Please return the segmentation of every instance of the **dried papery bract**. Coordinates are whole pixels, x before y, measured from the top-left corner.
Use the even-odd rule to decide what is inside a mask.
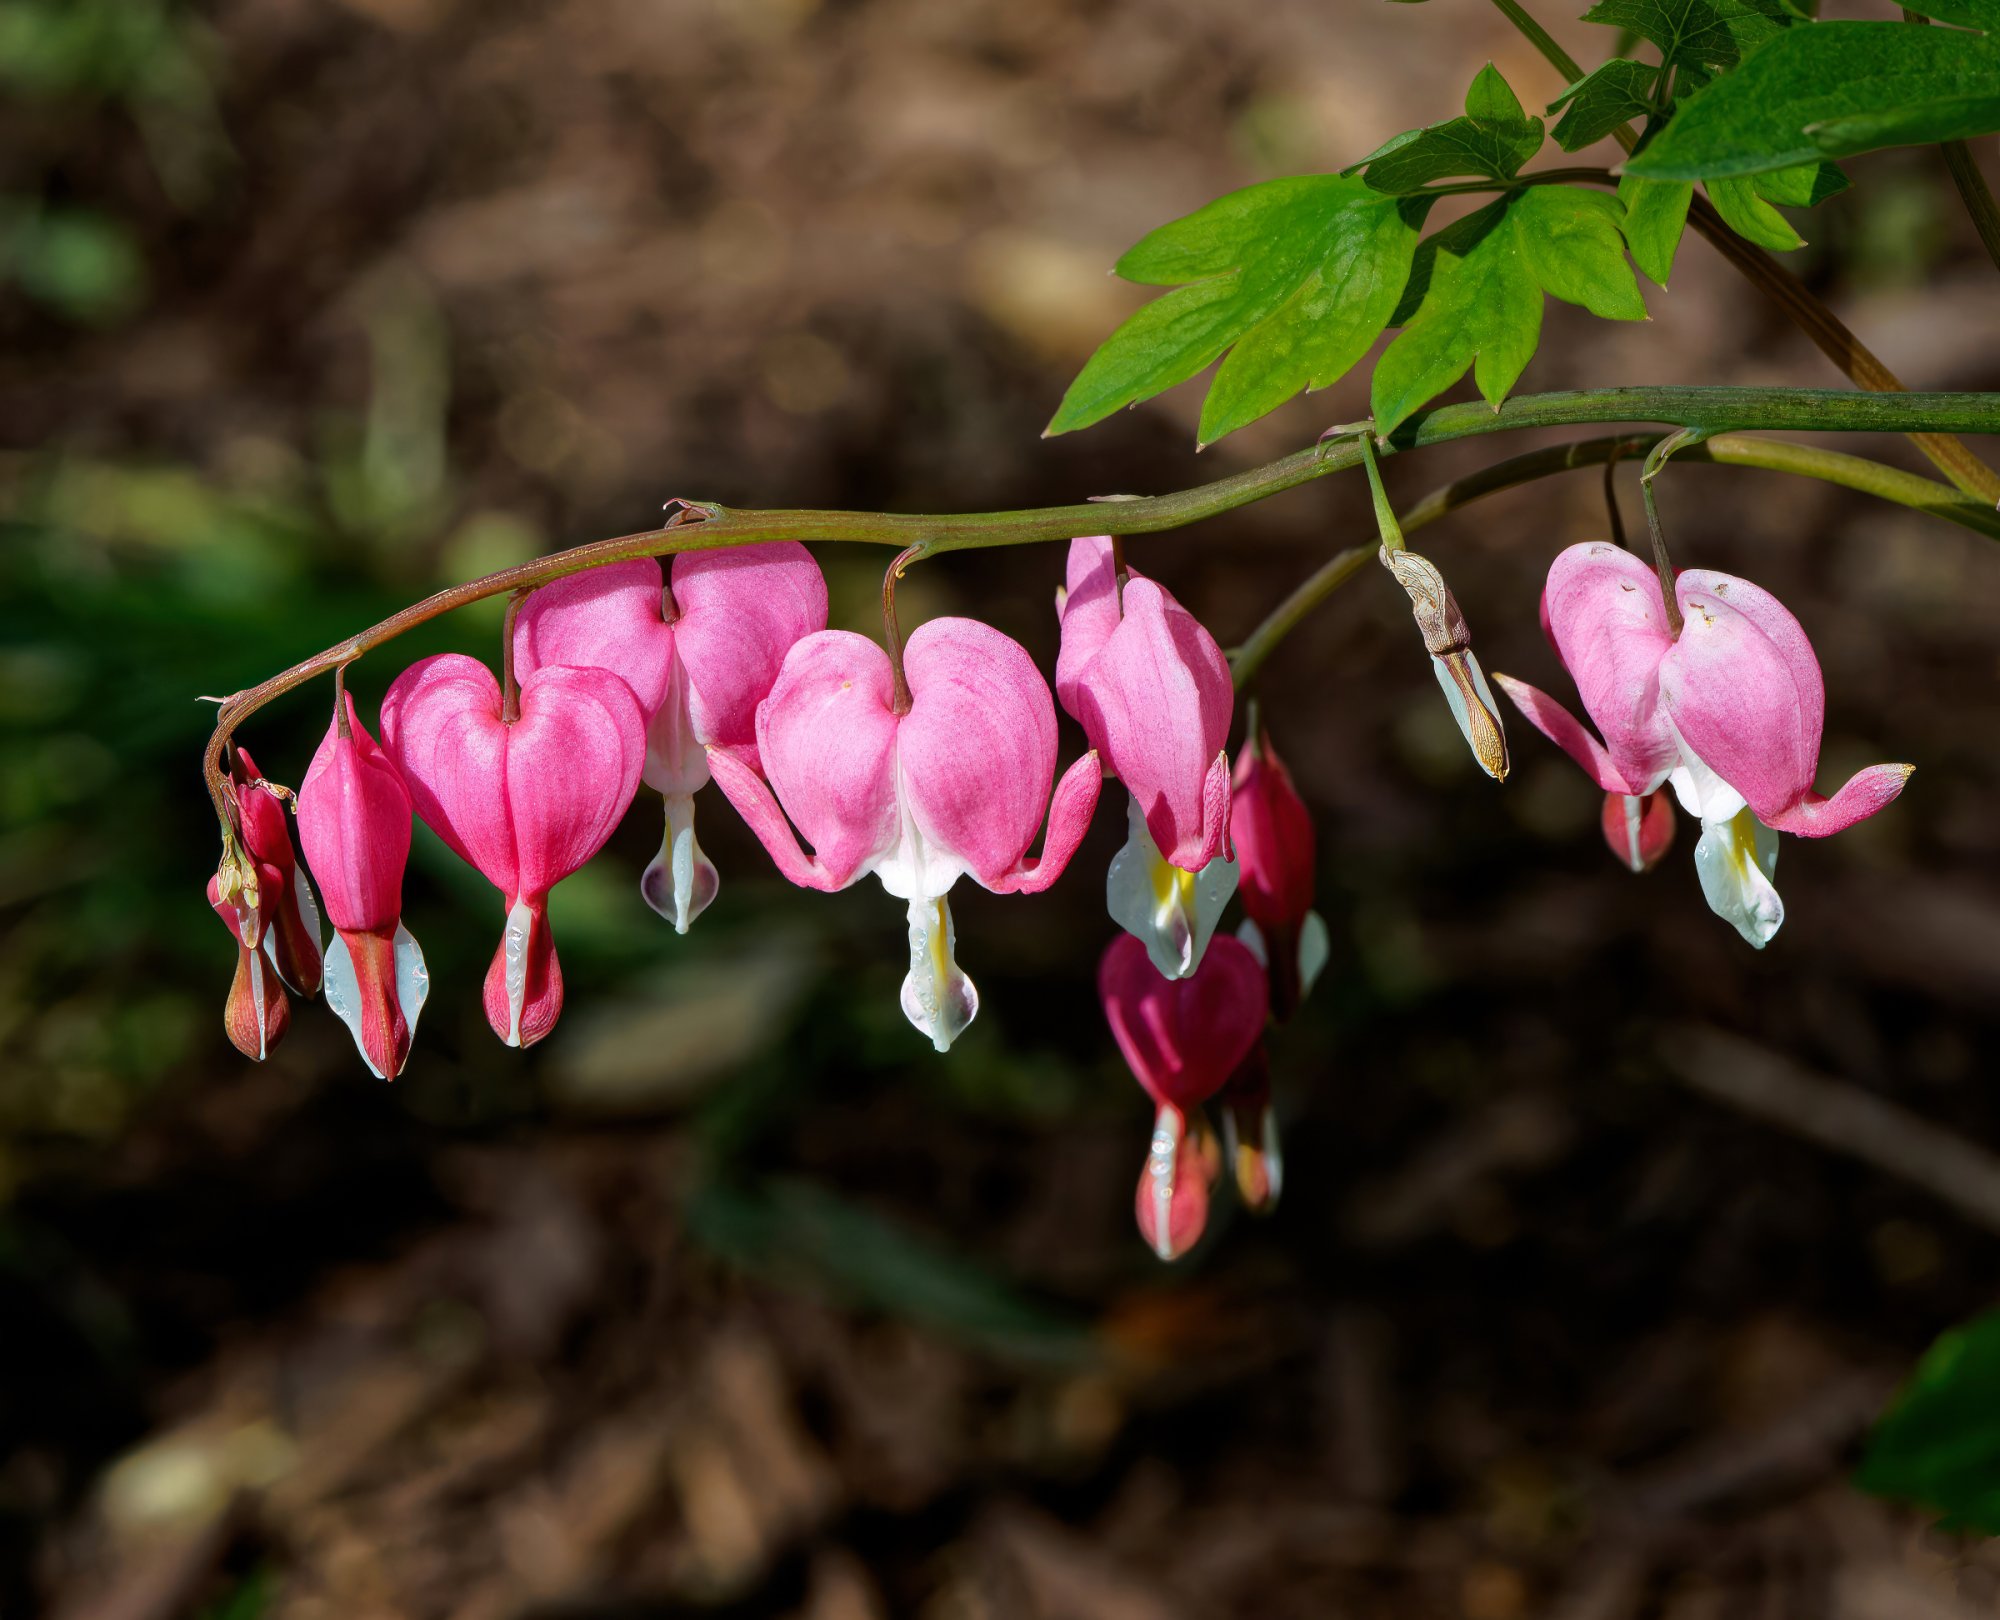
[[[402,882],[411,840],[412,801],[399,771],[359,719],[351,693],[337,691],[335,715],[298,790],[300,838],[337,934],[325,957],[327,1006],[347,1025],[363,1061],[377,1078],[393,1079],[403,1071],[429,986],[428,971],[419,945],[402,924]]]
[[[1062,634],[1055,681],[1059,699],[1130,794],[1127,842],[1113,861],[1107,877],[1107,905],[1113,921],[1144,942],[1159,973],[1179,977],[1195,971],[1238,879],[1229,841],[1230,770],[1225,747],[1235,699],[1227,661],[1211,635],[1162,586],[1127,567],[1122,588],[1109,536],[1074,539],[1058,608]]]
[[[1477,763],[1491,778],[1504,781],[1510,768],[1504,730],[1495,701],[1472,648],[1469,629],[1461,609],[1438,569],[1428,558],[1404,548],[1383,546],[1379,559],[1409,596],[1412,613],[1453,716]]]
[[[516,620],[513,652],[523,680],[548,664],[606,668],[626,681],[647,716],[645,783],[663,796],[666,824],[662,847],[641,878],[641,891],[648,904],[683,934],[718,893],[719,877],[696,840],[694,794],[710,780],[709,750],[726,750],[753,771],[761,769],[756,746],[756,709],[774,684],[789,648],[827,623],[827,595],[820,569],[802,545],[788,542],[676,554],[665,574],[656,558],[617,563],[559,580],[529,595]]]
[[[1226,934],[1213,939],[1200,967],[1187,977],[1168,979],[1156,972],[1142,943],[1128,934],[1114,939],[1099,964],[1098,986],[1107,1021],[1132,1073],[1155,1103],[1155,1122],[1137,1196],[1140,1229],[1162,1259],[1175,1259],[1197,1240],[1206,1217],[1209,1189],[1220,1174],[1220,1159],[1201,1109],[1235,1074],[1263,1033],[1270,1005],[1265,973],[1253,954],[1239,941]]]
[[[506,911],[503,932],[483,986],[488,1022],[508,1045],[527,1046],[549,1034],[561,1010],[564,986],[545,911],[550,890],[601,849],[634,797],[645,761],[647,721],[638,701],[623,680],[604,668],[543,666],[521,683],[514,703],[484,663],[463,655],[446,653],[411,666],[392,683],[381,709],[384,748],[400,772],[418,817],[500,891]]]
[[[1694,855],[1706,900],[1750,943],[1761,948],[1779,930],[1785,911],[1773,883],[1779,832],[1825,837],[1882,809],[1901,792],[1912,768],[1894,763],[1867,767],[1828,798],[1814,791],[1824,712],[1824,679],[1803,628],[1774,596],[1746,580],[1706,570],[1685,570],[1674,583],[1679,632],[1675,634],[1652,567],[1614,546],[1600,542],[1570,546],[1552,564],[1542,603],[1549,634],[1602,741],[1547,695],[1522,681],[1496,676],[1518,708],[1610,794],[1643,798],[1666,784],[1704,827]]]
[[[1310,814],[1262,726],[1257,724],[1237,755],[1231,809],[1231,834],[1240,871],[1239,891],[1246,917],[1236,933],[1262,961],[1270,977],[1273,1014],[1281,1021],[1289,1018],[1328,960],[1329,941],[1325,923],[1312,908],[1315,882],[1315,834]]]
[[[900,994],[903,1013],[942,1053],[978,1013],[977,990],[955,961],[956,936],[946,897],[961,874],[997,893],[1039,893],[1061,874],[1087,827],[1102,777],[1096,753],[1085,753],[1055,782],[1057,728],[1047,685],[1023,647],[973,619],[941,618],[918,627],[901,651],[907,707],[899,707],[896,670],[882,646],[853,632],[823,631],[795,643],[756,719],[764,777],[726,749],[711,755],[714,777],[791,882],[822,891],[840,890],[871,872],[907,907],[910,963]],[[1047,829],[1039,861],[1027,854],[1046,813]]]

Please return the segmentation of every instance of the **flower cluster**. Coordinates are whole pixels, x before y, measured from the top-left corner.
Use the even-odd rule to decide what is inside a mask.
[[[1265,1030],[1291,1017],[1329,959],[1329,932],[1314,910],[1315,829],[1288,771],[1255,717],[1231,769],[1234,689],[1228,660],[1203,626],[1161,585],[1128,568],[1108,536],[1073,540],[1056,602],[1061,638],[1053,692],[1024,647],[980,621],[939,617],[903,641],[885,592],[887,643],[827,627],[827,592],[816,562],[796,543],[766,544],[606,565],[536,589],[511,614],[502,675],[459,653],[423,659],[389,685],[374,736],[341,682],[332,722],[295,797],[299,837],[335,933],[323,953],[315,895],[291,842],[284,790],[265,780],[242,748],[228,754],[232,823],[209,898],[237,945],[224,1023],[240,1050],[262,1059],[289,1028],[291,994],[324,992],[373,1075],[401,1073],[430,987],[422,952],[401,919],[403,874],[417,818],[497,890],[502,931],[482,988],[487,1021],[507,1045],[533,1045],[556,1025],[565,991],[547,911],[551,889],[602,849],[644,783],[663,797],[665,833],[639,888],[681,934],[716,900],[720,878],[696,840],[694,796],[712,778],[793,884],[833,892],[871,875],[906,908],[908,960],[900,1001],[909,1022],[943,1053],[977,1016],[979,991],[960,965],[948,895],[962,876],[995,893],[1034,894],[1056,882],[1077,852],[1107,777],[1125,786],[1128,836],[1106,872],[1106,909],[1122,930],[1102,956],[1097,986],[1115,1042],[1155,1110],[1134,1213],[1152,1249],[1171,1260],[1198,1241],[1226,1163],[1247,1206],[1270,1209],[1282,1184]],[[1543,625],[1599,736],[1533,686],[1496,674],[1503,691],[1607,791],[1602,828],[1615,853],[1636,871],[1656,865],[1675,835],[1671,792],[1703,824],[1695,861],[1709,905],[1761,947],[1783,920],[1772,878],[1778,831],[1824,837],[1881,808],[1902,789],[1909,766],[1871,766],[1827,799],[1813,791],[1825,698],[1818,665],[1800,625],[1767,591],[1721,573],[1684,572],[1666,595],[1653,568],[1614,545],[1585,543],[1556,558],[1542,600]],[[1505,779],[1507,742],[1458,606],[1437,570],[1396,540],[1380,557],[1406,592],[1455,719],[1483,770]],[[1082,728],[1088,748],[1058,775],[1057,700]],[[1235,895],[1245,915],[1233,936],[1216,929]]]

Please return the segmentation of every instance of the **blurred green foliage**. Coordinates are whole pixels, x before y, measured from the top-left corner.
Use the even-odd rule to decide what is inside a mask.
[[[1856,1480],[1865,1490],[1927,1506],[1941,1514],[1945,1527],[2000,1536],[2000,1309],[1943,1334],[1921,1360],[1912,1377],[1872,1434]]]

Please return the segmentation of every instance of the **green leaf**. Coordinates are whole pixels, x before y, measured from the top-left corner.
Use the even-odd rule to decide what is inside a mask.
[[[1180,286],[1137,311],[1092,355],[1073,382],[1045,432],[1072,432],[1188,379],[1236,345],[1205,405],[1201,433],[1207,443],[1273,408],[1303,387],[1325,387],[1353,366],[1383,331],[1407,276],[1426,204],[1386,197],[1356,180],[1329,175],[1274,180],[1229,195],[1146,236],[1117,263],[1118,275],[1144,284]]]
[[[1899,144],[1921,144],[1972,137],[2000,129],[2000,41],[1906,23],[1830,22],[1790,30],[1687,101],[1662,133],[1628,165],[1629,172],[1662,179],[1712,179],[1756,174]]]
[[[1676,181],[1653,181],[1629,174],[1620,179],[1617,195],[1625,210],[1621,226],[1631,257],[1642,273],[1661,287],[1667,286],[1692,196],[1692,183]]]
[[[1480,177],[1511,179],[1541,148],[1545,126],[1541,119],[1526,116],[1517,97],[1490,62],[1475,78],[1467,92],[1464,115],[1441,124],[1402,133],[1342,173],[1349,176],[1364,171],[1367,184],[1376,191],[1404,195],[1445,178]]]
[[[1872,1432],[1855,1482],[1865,1491],[1922,1504],[1942,1514],[1947,1528],[1969,1528],[1985,1535],[2000,1535],[2000,1310],[1943,1334],[1923,1356],[1910,1380]]]
[[[1659,47],[1665,68],[1722,71],[1735,67],[1744,55],[1775,36],[1799,15],[1783,0],[1600,0],[1583,19],[1629,30]]]
[[[1611,197],[1567,187],[1541,185],[1497,200],[1422,243],[1396,318],[1406,326],[1376,364],[1370,398],[1378,432],[1386,433],[1472,367],[1477,387],[1495,409],[1511,390],[1538,345],[1544,293],[1584,306],[1605,319],[1643,319],[1647,313],[1620,236],[1621,204]]]
[[[1659,70],[1656,66],[1620,57],[1610,60],[1572,84],[1548,106],[1549,113],[1563,112],[1552,135],[1564,151],[1574,152],[1601,139],[1634,118],[1648,114]]]
[[[2000,0],[1923,0],[1917,4],[1906,5],[1905,9],[1944,23],[1957,25],[1987,32],[2000,32]]]
[[[1751,178],[1709,180],[1705,185],[1709,198],[1725,222],[1738,234],[1757,245],[1773,251],[1792,251],[1804,245],[1804,240],[1772,205],[1759,196]]]
[[[1775,205],[1806,208],[1815,207],[1827,198],[1847,189],[1849,182],[1838,166],[1831,163],[1818,163],[1765,172],[1754,177],[1751,183],[1758,197]]]

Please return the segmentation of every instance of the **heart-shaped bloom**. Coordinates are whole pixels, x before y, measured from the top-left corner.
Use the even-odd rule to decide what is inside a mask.
[[[1107,883],[1108,908],[1114,921],[1145,943],[1158,972],[1175,978],[1194,972],[1238,879],[1229,841],[1230,770],[1225,747],[1235,698],[1227,660],[1213,638],[1164,588],[1128,568],[1121,594],[1109,536],[1073,539],[1068,558],[1066,588],[1058,597],[1061,640],[1055,688],[1064,708],[1082,725],[1093,749],[1129,790],[1128,841],[1111,863]]]
[[[402,880],[411,841],[411,799],[400,772],[359,720],[351,693],[342,691],[337,712],[310,765],[297,797],[300,837],[336,932],[325,959],[326,1004],[348,1027],[367,1066],[377,1078],[394,1078],[403,1071],[430,980],[422,952],[402,922]]]
[[[1315,878],[1315,835],[1311,817],[1284,764],[1260,727],[1244,744],[1236,761],[1231,808],[1231,836],[1240,870],[1240,894],[1247,917],[1237,935],[1258,957],[1270,975],[1273,1012],[1280,1021],[1289,1017],[1326,963],[1330,945],[1324,921],[1312,909]]]
[[[1642,799],[1666,783],[1704,827],[1695,858],[1707,902],[1759,948],[1783,923],[1783,906],[1772,883],[1779,831],[1813,838],[1830,835],[1880,810],[1900,793],[1913,767],[1890,763],[1864,768],[1829,798],[1814,791],[1824,712],[1824,678],[1803,628],[1774,596],[1746,580],[1708,570],[1684,571],[1674,589],[1683,624],[1677,638],[1670,627],[1657,576],[1643,560],[1608,543],[1583,543],[1564,550],[1552,565],[1542,603],[1545,627],[1603,741],[1548,696],[1518,680],[1496,676],[1521,711],[1610,794]]]
[[[792,541],[677,554],[666,577],[657,559],[645,558],[570,575],[532,593],[516,618],[515,665],[524,680],[545,665],[607,668],[627,682],[648,718],[644,782],[664,797],[667,822],[662,848],[641,879],[642,895],[681,934],[714,898],[720,880],[695,839],[693,794],[709,781],[708,749],[723,749],[757,769],[756,708],[769,691],[792,644],[827,624],[827,595],[822,572],[804,547]]]
[[[1199,968],[1187,977],[1168,979],[1157,973],[1143,944],[1128,934],[1114,940],[1100,962],[1098,985],[1107,1020],[1127,1064],[1155,1104],[1155,1125],[1136,1201],[1140,1228],[1162,1259],[1177,1259],[1198,1237],[1205,1222],[1209,1190],[1220,1168],[1201,1106],[1221,1091],[1249,1056],[1263,1033],[1269,1005],[1266,975],[1249,948],[1227,934],[1213,940]]]
[[[562,977],[545,915],[548,892],[602,848],[635,795],[645,758],[645,716],[628,685],[609,670],[549,664],[521,683],[516,717],[504,718],[501,687],[485,664],[465,655],[444,654],[421,661],[399,675],[384,698],[381,714],[384,747],[401,774],[416,813],[452,849],[499,889],[507,910],[503,935],[484,982],[484,1005],[491,1026],[509,1045],[528,1046],[548,1034],[562,1009]]]
[[[308,998],[319,990],[322,973],[320,921],[309,881],[297,865],[284,799],[266,783],[247,749],[237,746],[231,780],[239,810],[245,847],[270,880],[261,885],[259,902],[265,914],[264,950],[288,988]]]
[[[246,1056],[261,1062],[289,1029],[290,1006],[273,968],[266,960],[267,926],[262,908],[240,886],[234,898],[225,898],[221,874],[210,878],[206,892],[209,904],[230,932],[237,950],[236,967],[225,1003],[224,1027],[233,1045]],[[276,873],[268,869],[260,875],[260,894],[265,886],[276,894]]]
[[[908,908],[910,965],[900,996],[905,1016],[943,1052],[978,1012],[977,989],[954,963],[954,933],[945,895],[962,873],[995,893],[1037,893],[1059,877],[1087,827],[1102,777],[1094,752],[1074,762],[1053,790],[1058,730],[1048,688],[1025,650],[1002,633],[968,618],[939,618],[917,628],[903,652],[910,707],[898,714],[891,660],[876,642],[850,632],[822,631],[794,644],[757,716],[757,740],[765,777],[724,749],[710,756],[715,778],[789,880],[807,888],[838,891],[872,871]],[[1048,827],[1040,861],[1026,855],[1046,812]]]

